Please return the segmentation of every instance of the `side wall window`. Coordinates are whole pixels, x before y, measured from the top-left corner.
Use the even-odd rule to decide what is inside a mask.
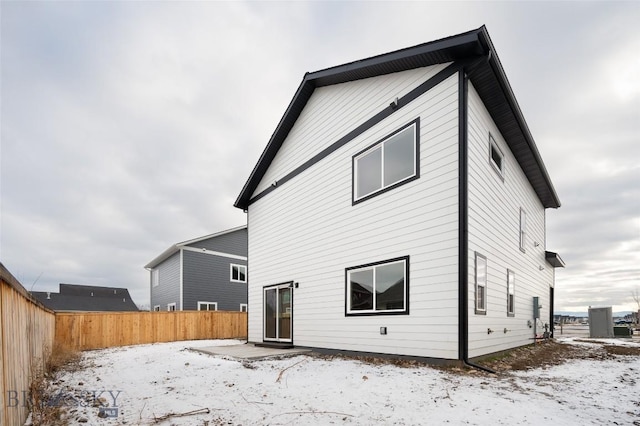
[[[198,301],[197,303],[197,307],[198,311],[217,311],[217,302],[206,302]]]
[[[159,269],[152,269],[151,273],[152,285],[154,287],[158,286],[159,284]]]
[[[519,238],[519,245],[520,249],[522,252],[526,252],[526,236],[527,232],[526,230],[527,220],[527,216],[525,210],[521,208],[520,211],[520,215]]]
[[[233,282],[247,283],[246,274],[246,266],[244,265],[231,264],[230,267],[230,280]]]
[[[507,316],[514,316],[515,312],[515,274],[512,270],[507,270]]]
[[[417,119],[355,155],[352,160],[353,164],[353,200],[354,204],[369,198],[377,194],[396,187],[419,177],[419,119]]]
[[[489,134],[489,161],[492,166],[497,173],[502,177],[504,177],[504,156],[498,146],[495,140],[491,134]]]
[[[486,314],[487,306],[487,261],[486,257],[476,252],[475,257],[475,314]]]
[[[409,256],[400,258],[348,268],[346,270],[346,315],[397,314],[408,314],[409,310],[408,291],[409,265]]]

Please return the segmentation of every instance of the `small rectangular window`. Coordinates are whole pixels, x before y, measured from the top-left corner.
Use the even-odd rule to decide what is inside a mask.
[[[200,300],[197,304],[198,311],[217,311],[217,302],[200,302]]]
[[[240,312],[247,312],[248,308],[248,305],[246,304],[240,304]]]
[[[176,311],[176,303],[171,303],[167,305],[167,311]]]
[[[487,258],[477,252],[475,255],[475,314],[486,314],[487,306]]]
[[[160,305],[156,305],[153,307],[153,311],[160,311]]]
[[[515,288],[515,274],[512,270],[507,270],[507,316],[514,316],[515,310],[515,294],[514,296]]]
[[[419,126],[419,118],[405,126],[357,154],[353,158],[353,203],[359,202],[385,190],[395,187],[419,177],[419,160],[418,156],[419,144],[418,132]]]
[[[503,176],[504,168],[504,156],[498,147],[496,142],[491,134],[489,134],[489,159],[494,169],[498,172],[501,177]]]
[[[526,252],[526,225],[526,212],[521,207],[520,211],[520,215],[519,238],[519,245],[520,249],[522,252]]]
[[[151,274],[152,282],[152,286],[155,287],[159,285],[159,270],[157,269],[152,269]]]
[[[231,264],[230,267],[230,280],[233,282],[238,282],[245,283],[247,282],[246,275],[246,266],[244,265]]]
[[[346,269],[346,289],[346,315],[375,314],[408,314],[408,290],[409,256],[386,261],[359,266]]]

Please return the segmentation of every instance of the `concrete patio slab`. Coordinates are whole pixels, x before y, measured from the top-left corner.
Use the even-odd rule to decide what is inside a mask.
[[[272,357],[292,356],[311,352],[311,349],[304,349],[292,348],[288,349],[274,348],[258,347],[249,343],[244,344],[224,346],[216,346],[196,348],[192,348],[192,350],[212,355],[225,356],[236,358],[240,360],[257,360]]]

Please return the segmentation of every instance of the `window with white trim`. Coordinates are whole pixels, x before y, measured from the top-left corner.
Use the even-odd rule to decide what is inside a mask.
[[[158,286],[159,284],[159,269],[152,269],[151,273],[152,285],[154,287]]]
[[[198,301],[197,303],[197,307],[198,311],[217,311],[217,302],[204,302]]]
[[[503,176],[504,168],[504,156],[490,132],[489,135],[489,160],[491,164],[501,177]]]
[[[515,310],[515,274],[512,270],[507,270],[507,316],[514,316]]]
[[[475,314],[486,314],[487,304],[487,258],[476,252],[475,255]]]
[[[153,310],[154,311],[160,311],[160,305],[154,305]]]
[[[526,252],[526,227],[527,217],[525,210],[521,208],[520,210],[520,214],[519,237],[519,245],[520,249],[522,252]]]
[[[353,202],[356,203],[383,191],[397,186],[419,177],[418,151],[419,141],[418,134],[419,120],[417,119],[357,154],[353,158]]]
[[[408,314],[408,292],[409,256],[355,267],[346,269],[346,315],[374,314]]]
[[[246,304],[240,304],[240,312],[247,312],[248,310],[248,305]]]
[[[176,303],[171,303],[167,305],[167,311],[176,311]]]
[[[231,282],[238,282],[245,283],[247,282],[246,275],[247,267],[244,265],[235,264],[231,264],[230,267],[230,278]]]

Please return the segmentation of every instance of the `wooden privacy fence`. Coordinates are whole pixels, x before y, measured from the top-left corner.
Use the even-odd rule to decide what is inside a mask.
[[[247,338],[247,312],[211,311],[174,311],[172,312],[123,312],[75,313],[56,313],[55,332],[56,343],[73,350],[84,350],[160,342],[208,339]]]
[[[55,318],[53,313],[31,298],[29,294],[0,262],[0,385],[2,393],[0,397],[0,425],[15,426],[23,425],[29,413],[27,401],[30,384],[33,377],[44,368],[54,342]]]

